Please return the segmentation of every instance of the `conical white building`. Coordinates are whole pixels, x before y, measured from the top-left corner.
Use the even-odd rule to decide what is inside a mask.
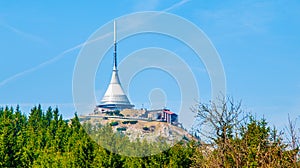
[[[96,111],[100,112],[107,111],[120,110],[120,111],[124,109],[131,109],[135,106],[131,104],[122,87],[119,79],[117,65],[117,50],[116,31],[116,23],[114,20],[114,61],[112,75],[110,83],[100,103],[101,104],[97,106],[97,110]]]

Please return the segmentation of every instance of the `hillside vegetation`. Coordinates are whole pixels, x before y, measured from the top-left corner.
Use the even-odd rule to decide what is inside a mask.
[[[299,147],[297,132],[294,122],[290,121],[289,129],[285,132],[281,132],[269,127],[266,119],[257,119],[249,115],[242,115],[239,102],[236,104],[229,100],[225,99],[219,104],[201,104],[193,109],[200,122],[198,127],[193,131],[204,140],[200,142],[182,140],[170,148],[163,148],[163,142],[160,146],[142,141],[130,142],[128,137],[124,136],[119,132],[113,132],[110,125],[101,126],[95,127],[87,124],[81,125],[76,114],[71,122],[63,120],[57,109],[51,109],[51,107],[44,111],[41,108],[41,106],[33,107],[28,116],[24,115],[17,106],[15,109],[7,107],[0,108],[0,167],[173,167],[288,167],[295,167],[300,166],[298,159]],[[154,150],[161,147],[164,151],[155,155],[141,157],[131,157],[111,152],[116,151],[122,146],[131,144],[136,147],[126,151],[130,153],[138,152],[142,153],[148,150]],[[102,147],[106,144],[96,143],[100,138],[102,142],[113,143],[114,150],[108,150]],[[95,137],[88,136],[87,132],[94,133]],[[290,135],[284,142],[283,139],[285,135]],[[213,129],[203,129],[203,125],[207,128]],[[104,130],[105,135],[101,134]]]

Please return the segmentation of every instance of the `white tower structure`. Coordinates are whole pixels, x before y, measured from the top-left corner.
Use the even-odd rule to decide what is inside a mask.
[[[111,111],[116,110],[131,109],[135,106],[131,104],[122,87],[119,78],[118,74],[117,61],[117,44],[116,27],[116,23],[114,20],[114,44],[113,63],[113,68],[111,80],[109,85],[100,103],[101,104],[97,106],[97,111]]]

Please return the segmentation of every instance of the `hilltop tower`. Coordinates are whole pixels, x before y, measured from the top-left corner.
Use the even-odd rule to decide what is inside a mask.
[[[117,46],[116,21],[114,21],[114,43],[113,62],[113,68],[111,80],[105,93],[100,103],[97,107],[96,111],[100,112],[117,110],[130,109],[131,109],[135,106],[131,104],[122,87],[119,78],[118,74],[117,61]]]

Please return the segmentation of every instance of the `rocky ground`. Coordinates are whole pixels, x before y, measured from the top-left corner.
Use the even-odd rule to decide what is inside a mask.
[[[135,141],[137,139],[142,140],[140,141],[146,140],[149,142],[156,142],[160,140],[161,140],[161,138],[165,139],[169,144],[174,144],[184,138],[185,139],[195,139],[183,129],[165,122],[153,121],[137,120],[120,118],[98,117],[83,117],[81,116],[80,118],[82,122],[88,122],[92,124],[111,125],[114,132],[120,132],[127,136],[128,136],[131,141]]]

